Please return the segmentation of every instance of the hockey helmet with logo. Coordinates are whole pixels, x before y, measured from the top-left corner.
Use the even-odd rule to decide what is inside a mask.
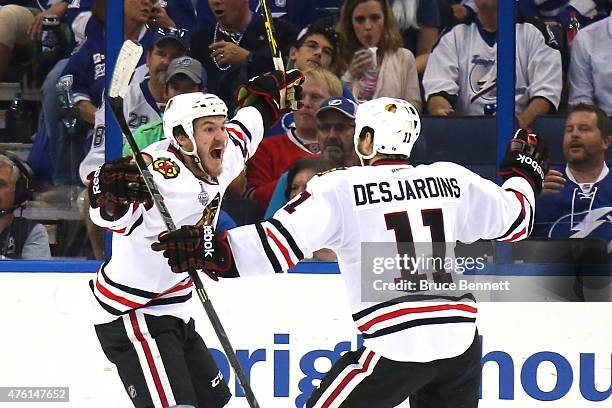
[[[163,116],[163,126],[164,134],[171,140],[171,144],[184,154],[194,157],[200,168],[204,171],[202,167],[200,158],[197,154],[197,148],[194,136],[194,121],[199,118],[211,116],[227,116],[227,106],[220,98],[213,94],[207,94],[200,92],[194,92],[192,93],[179,94],[173,97],[167,102]],[[179,144],[175,130],[178,126],[182,127],[183,133],[188,137],[192,144],[192,149],[189,151],[185,149]]]
[[[403,155],[409,157],[415,143],[419,136],[421,127],[419,115],[415,107],[408,102],[400,99],[385,97],[381,97],[366,102],[358,106],[355,119],[355,132],[354,139],[355,149],[361,160],[370,159],[378,153],[384,154]],[[364,138],[367,131],[373,134],[373,151],[368,155],[359,152],[358,145],[360,138]]]

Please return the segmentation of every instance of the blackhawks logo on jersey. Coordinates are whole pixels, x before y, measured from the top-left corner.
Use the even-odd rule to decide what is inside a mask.
[[[168,158],[160,157],[153,162],[153,169],[163,175],[164,179],[169,179],[176,178],[180,172],[180,169],[175,162]]]

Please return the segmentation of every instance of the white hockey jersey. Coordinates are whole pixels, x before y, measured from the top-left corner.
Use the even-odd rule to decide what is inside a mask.
[[[485,32],[477,21],[468,24],[460,24],[441,36],[439,41],[430,54],[423,79],[426,100],[435,95],[446,96],[450,101],[458,115],[484,115],[484,105],[497,103],[497,91],[496,86],[473,101],[473,97],[483,89],[497,81],[497,44],[492,34]],[[560,52],[556,48],[556,42],[550,31],[543,32],[531,23],[516,23],[516,61],[515,108],[517,112],[523,112],[533,97],[542,97],[548,100],[556,109],[559,105],[562,86],[562,69]]]
[[[268,274],[291,268],[308,253],[321,248],[330,248],[337,254],[339,267],[346,287],[355,324],[363,336],[365,346],[390,359],[401,361],[426,362],[460,355],[471,345],[475,334],[477,310],[473,295],[464,294],[451,299],[398,292],[392,301],[375,302],[364,299],[361,285],[365,275],[373,272],[363,267],[364,243],[397,243],[394,221],[402,221],[410,234],[413,242],[432,242],[432,236],[439,242],[472,242],[481,238],[514,241],[527,238],[533,224],[534,206],[534,193],[529,183],[521,177],[511,177],[501,187],[454,163],[443,162],[415,167],[397,162],[384,162],[380,165],[340,169],[315,177],[309,181],[306,191],[292,200],[272,218],[260,224],[241,227],[229,231],[229,240],[240,276]]]
[[[163,107],[163,104],[158,104],[151,93],[148,87],[148,77],[139,83],[132,83],[129,87],[124,100],[123,113],[127,123],[133,133],[142,125],[161,119]]]
[[[116,221],[106,219],[102,210],[90,208],[90,215],[93,222],[113,232],[112,257],[98,272],[95,281],[91,282],[95,311],[94,324],[108,322],[133,309],[145,309],[147,313],[154,315],[172,315],[188,320],[189,316],[185,303],[191,296],[192,282],[187,273],[176,274],[171,271],[162,253],[153,251],[150,246],[166,228],[158,210],[154,207],[147,209],[137,203],[131,205],[125,215]],[[150,156],[151,162],[148,167],[177,228],[186,225],[194,225],[203,219],[208,204],[218,195],[222,197],[227,187],[243,169],[245,161],[254,154],[263,136],[263,125],[260,113],[252,106],[240,110],[235,117],[226,124],[229,137],[223,160],[222,173],[215,181],[208,181],[195,177],[183,163],[177,150],[170,145],[169,139],[164,139],[145,148],[142,152]]]

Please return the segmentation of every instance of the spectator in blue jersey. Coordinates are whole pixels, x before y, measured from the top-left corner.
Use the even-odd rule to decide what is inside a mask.
[[[542,194],[537,203],[536,218],[532,236],[548,238],[594,238],[604,240],[608,246],[608,251],[612,253],[612,175],[605,161],[605,154],[611,143],[609,120],[605,113],[598,106],[581,103],[570,107],[565,126],[563,138],[563,150],[567,163],[565,168],[550,169],[545,178]]]
[[[61,116],[72,116],[77,115],[83,126],[78,135],[68,136],[60,120],[51,121],[45,113],[45,121],[49,122],[51,130],[48,134],[50,155],[54,165],[52,181],[55,186],[78,184],[78,165],[85,152],[84,146],[89,146],[84,140],[89,133],[93,124],[96,110],[101,104],[105,80],[105,54],[106,48],[104,30],[104,23],[106,16],[105,0],[96,0],[92,5],[92,16],[89,20],[88,36],[77,52],[71,55],[61,75],[61,80],[65,80],[72,84],[72,90],[76,109],[61,110]],[[124,0],[124,37],[147,44],[150,34],[147,33],[146,25],[149,20],[152,9],[152,0]],[[43,94],[51,103],[57,100],[55,96],[55,84],[49,75],[43,86]],[[62,196],[63,191],[53,191],[43,199],[53,200],[55,195]],[[55,110],[59,109],[56,103]]]
[[[267,38],[263,19],[259,14],[251,11],[248,0],[209,0],[209,4],[215,16],[216,20],[214,24],[204,27],[192,36],[192,46],[190,55],[200,61],[208,73],[209,78],[208,87],[210,92],[220,97],[226,104],[230,112],[236,108],[235,92],[240,84],[255,76],[274,70],[272,56]],[[277,42],[283,56],[288,54],[290,46],[294,43],[297,32],[296,28],[286,22],[275,20],[275,26]]]

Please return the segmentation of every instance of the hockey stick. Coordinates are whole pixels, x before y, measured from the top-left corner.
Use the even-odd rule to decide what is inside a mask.
[[[176,227],[166,206],[163,198],[154,182],[153,177],[148,169],[137,144],[123,114],[123,99],[127,91],[130,79],[143,52],[142,46],[128,39],[123,45],[118,56],[113,75],[109,92],[108,103],[115,118],[126,138],[132,150],[138,168],[168,231],[176,230]],[[191,269],[188,273],[194,284],[196,292],[235,373],[244,391],[248,403],[251,408],[256,408],[260,407],[226,333],[199,276],[195,270]],[[212,222],[219,208],[220,197],[218,194],[211,202],[207,211],[207,222]]]
[[[266,31],[266,36],[268,40],[269,47],[272,54],[275,69],[285,72],[284,62],[283,61],[281,51],[277,43],[271,14],[266,2],[266,0],[260,0],[258,8],[262,15]],[[286,89],[282,89],[280,92],[280,108],[282,109],[286,107],[287,102]],[[295,98],[291,98],[291,110],[297,110],[297,102]],[[294,92],[293,87],[288,92]]]

